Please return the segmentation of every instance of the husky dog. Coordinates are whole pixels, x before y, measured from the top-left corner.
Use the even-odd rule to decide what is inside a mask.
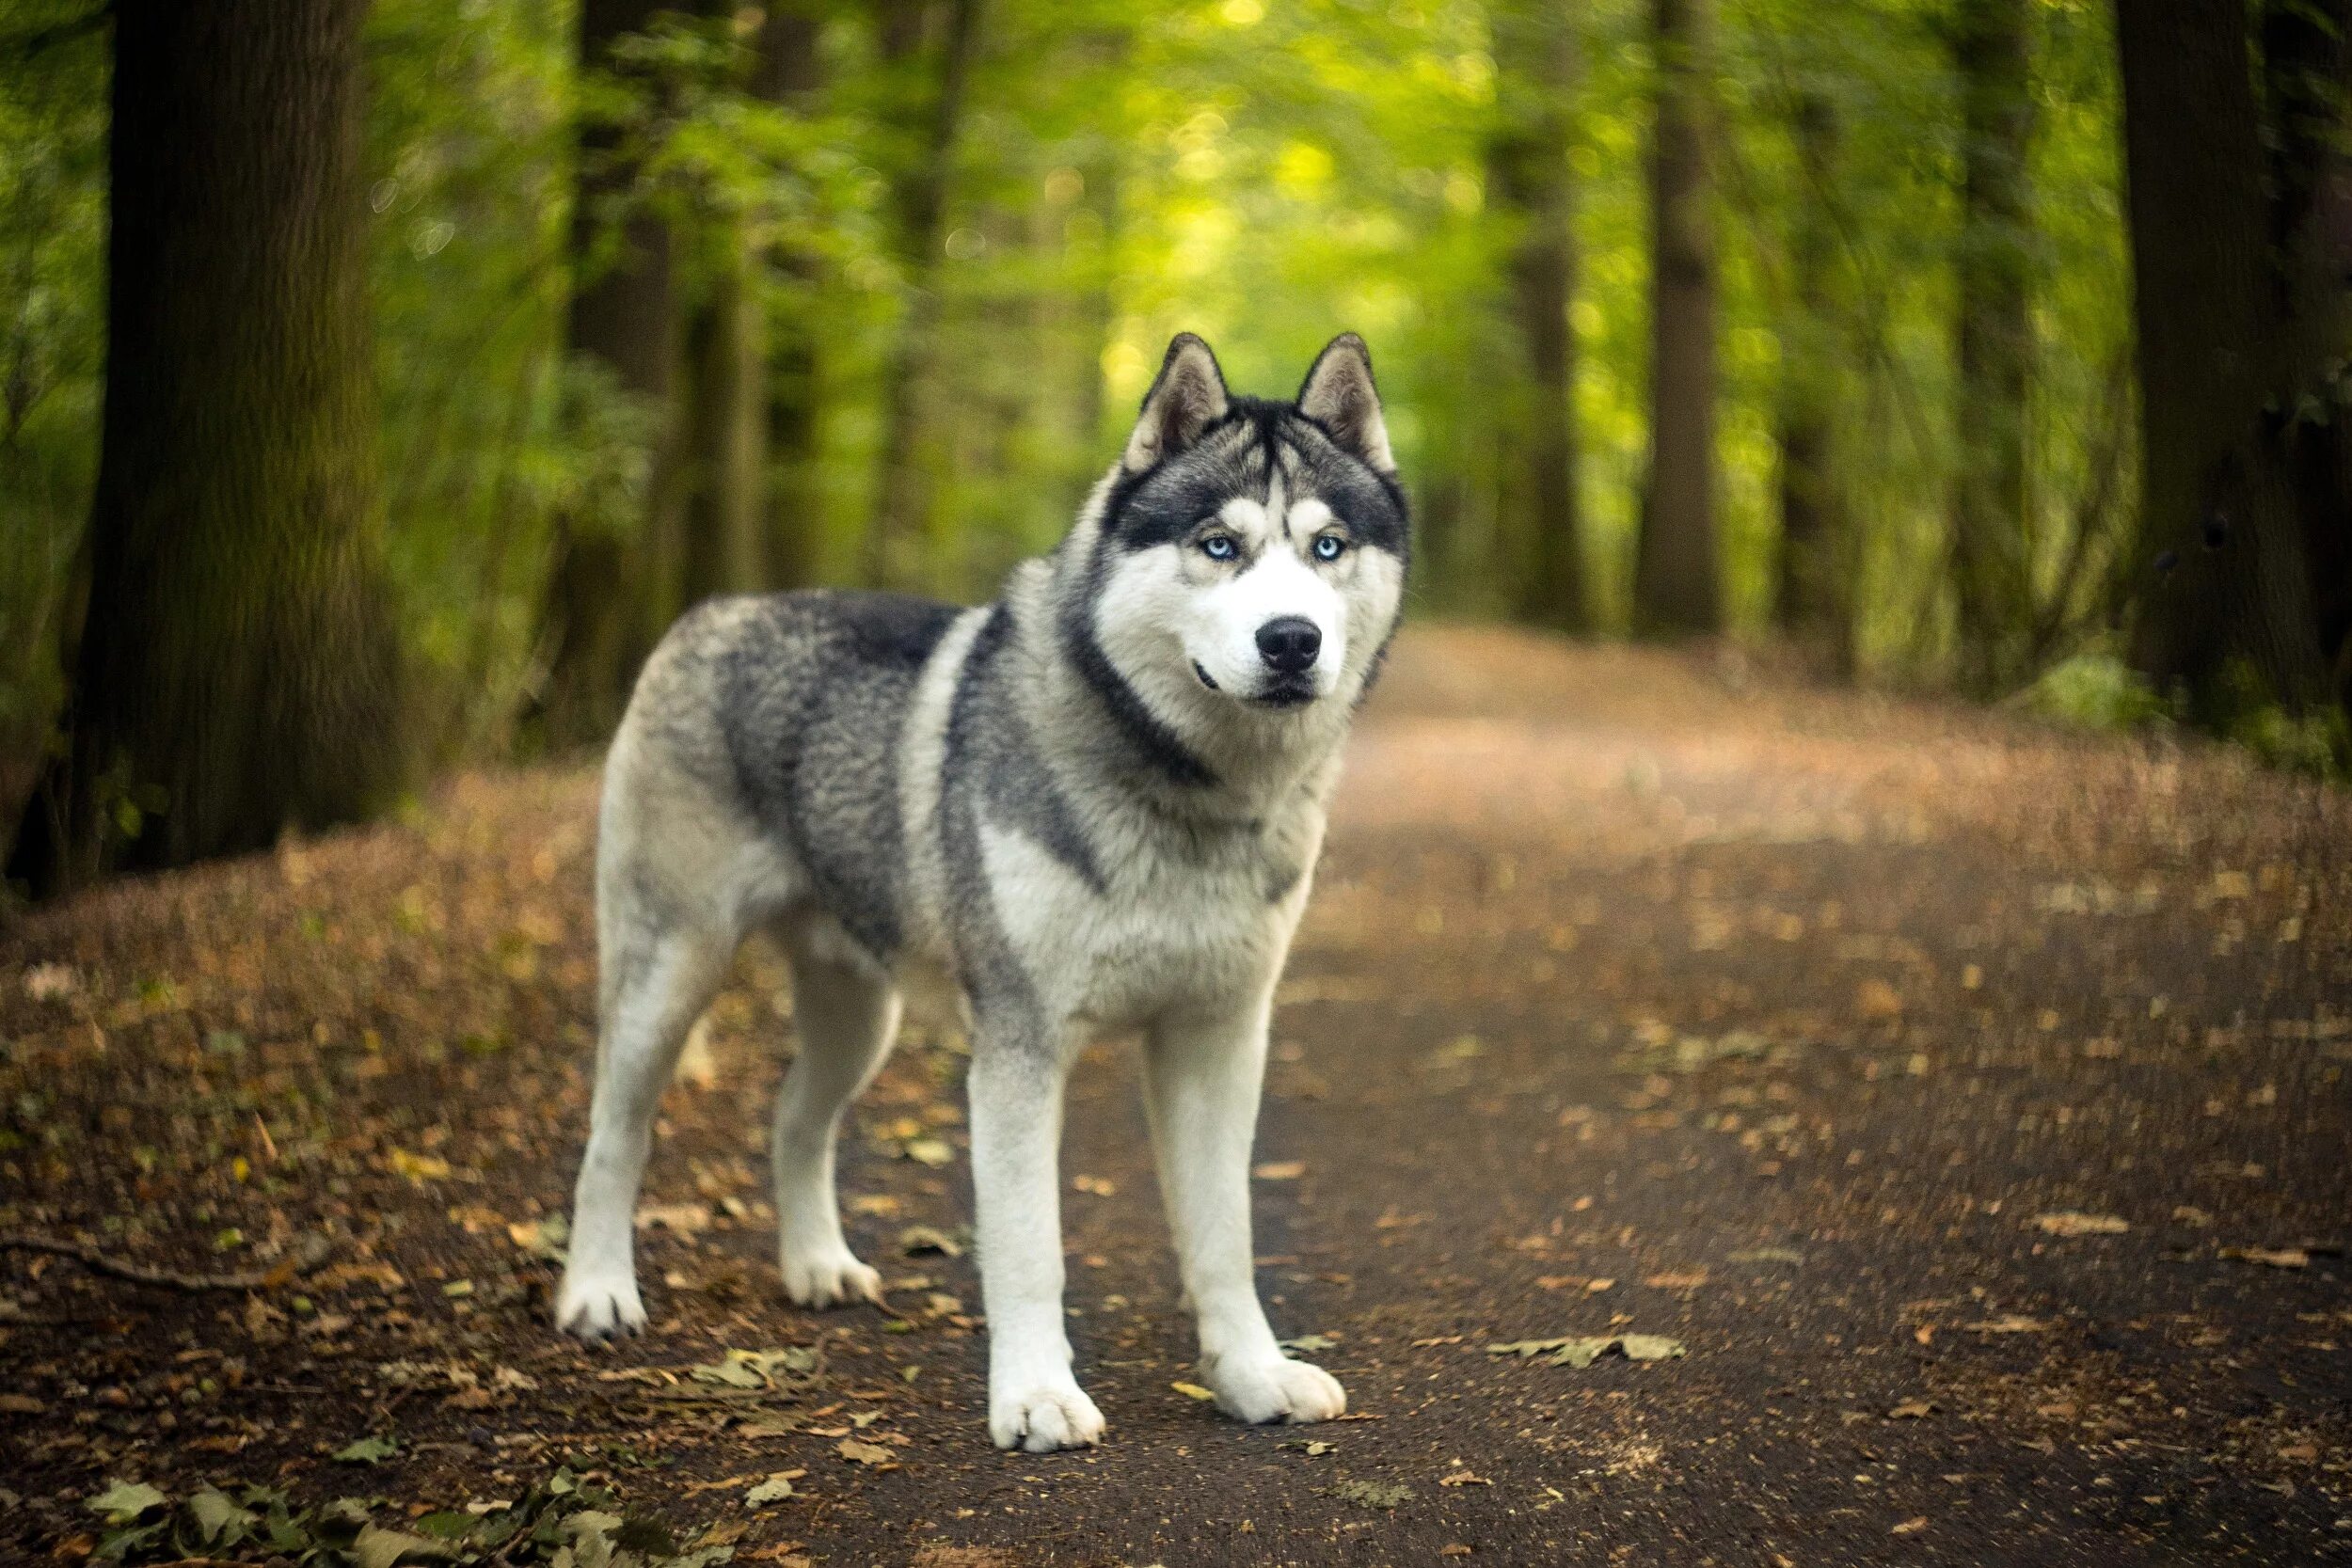
[[[801,1044],[773,1111],[772,1164],[783,1279],[791,1300],[812,1307],[880,1297],[880,1278],[846,1243],[835,1208],[835,1145],[843,1111],[885,1058],[907,986],[942,977],[964,1006],[979,1266],[990,1338],[989,1432],[998,1447],[1043,1451],[1093,1444],[1104,1421],[1075,1380],[1065,1329],[1057,1164],[1067,1064],[1090,1038],[1139,1034],[1159,1175],[1200,1340],[1201,1375],[1224,1411],[1248,1422],[1318,1422],[1345,1409],[1338,1382],[1280,1350],[1254,1291],[1248,1180],[1273,992],[1308,894],[1344,737],[1400,614],[1408,524],[1364,343],[1343,334],[1319,355],[1294,404],[1229,395],[1209,346],[1188,333],[1173,340],[1124,451],[1054,553],[1016,567],[997,603],[970,610],[897,595],[823,592],[712,599],[682,617],[646,665],[605,764],[597,870],[601,1038],[558,1323],[591,1339],[644,1326],[631,1229],[652,1118],[683,1041],[753,927],[775,932],[788,956]]]

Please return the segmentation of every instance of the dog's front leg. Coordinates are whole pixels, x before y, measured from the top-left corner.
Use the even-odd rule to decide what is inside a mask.
[[[1251,1423],[1324,1421],[1344,1413],[1346,1397],[1337,1381],[1316,1367],[1283,1355],[1254,1291],[1248,1170],[1265,1053],[1270,988],[1235,1013],[1173,1016],[1154,1029],[1147,1050],[1147,1101],[1161,1180],[1185,1288],[1197,1316],[1202,1374],[1225,1412]]]
[[[997,1447],[1039,1452],[1092,1445],[1102,1434],[1104,1418],[1074,1379],[1063,1314],[1064,1265],[1058,1211],[1057,1153],[1062,1117],[1063,1054],[1057,1045],[1029,1031],[1009,1036],[982,1022],[968,1080],[979,1262],[989,1335],[989,1431]]]

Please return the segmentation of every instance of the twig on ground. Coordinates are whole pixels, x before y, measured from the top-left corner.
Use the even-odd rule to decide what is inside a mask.
[[[138,1284],[192,1292],[258,1291],[281,1285],[317,1267],[332,1250],[331,1243],[308,1247],[301,1255],[285,1259],[269,1270],[245,1274],[202,1274],[151,1268],[124,1261],[94,1248],[60,1239],[22,1232],[0,1232],[0,1251],[29,1251],[72,1259],[92,1273]]]

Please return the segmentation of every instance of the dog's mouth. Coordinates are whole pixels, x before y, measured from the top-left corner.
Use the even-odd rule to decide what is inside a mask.
[[[1257,705],[1278,709],[1295,708],[1312,702],[1318,694],[1312,676],[1306,674],[1275,676],[1264,685],[1249,699]]]
[[[1313,701],[1319,695],[1312,675],[1302,673],[1294,675],[1278,675],[1271,678],[1255,692],[1248,694],[1245,699],[1250,705],[1278,710],[1285,710],[1302,706]],[[1221,692],[1223,689],[1197,658],[1192,665],[1196,676],[1205,689]]]

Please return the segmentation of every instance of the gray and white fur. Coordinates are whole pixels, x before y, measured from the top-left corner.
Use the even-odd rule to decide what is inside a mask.
[[[685,1038],[755,927],[773,931],[788,955],[801,1044],[774,1107],[772,1158],[783,1281],[791,1300],[814,1307],[880,1296],[880,1277],[848,1247],[835,1209],[835,1143],[844,1110],[883,1062],[908,990],[946,984],[965,1013],[978,1258],[990,1338],[989,1430],[997,1446],[1042,1451],[1095,1443],[1104,1419],[1076,1382],[1065,1331],[1057,1164],[1067,1065],[1090,1039],[1140,1036],[1157,1167],[1200,1340],[1200,1375],[1224,1411],[1248,1422],[1327,1420],[1345,1409],[1338,1382],[1280,1350],[1254,1292],[1248,1180],[1272,995],[1306,899],[1345,735],[1397,622],[1407,562],[1408,525],[1364,344],[1347,334],[1325,348],[1294,404],[1230,396],[1208,345],[1187,333],[1174,340],[1125,450],[1056,551],[1015,568],[996,603],[969,610],[899,595],[825,592],[714,599],[681,617],[643,672],[606,763],[597,868],[601,1037],[558,1323],[589,1338],[643,1327],[631,1227],[655,1111]]]

